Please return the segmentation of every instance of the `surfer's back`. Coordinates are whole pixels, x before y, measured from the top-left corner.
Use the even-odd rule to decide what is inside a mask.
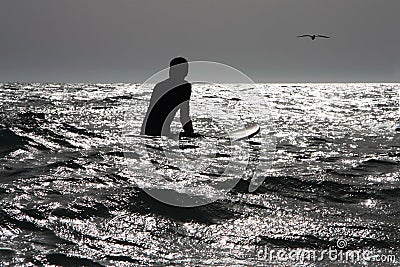
[[[191,90],[191,84],[184,80],[178,81],[170,78],[157,84],[154,89],[151,98],[148,111],[142,129],[142,133],[148,135],[158,136],[165,132],[169,133],[169,128],[175,114],[181,104],[190,100]]]

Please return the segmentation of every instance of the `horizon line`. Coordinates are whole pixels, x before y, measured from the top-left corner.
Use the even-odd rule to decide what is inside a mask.
[[[274,81],[254,82],[254,84],[400,84],[400,80],[398,81]],[[8,81],[6,82],[0,81],[0,85],[7,84],[11,84],[15,83],[20,84],[33,84],[37,83],[42,84],[142,84],[145,82],[123,81],[76,81],[18,81]],[[250,83],[236,82],[219,82],[222,84],[248,84]]]

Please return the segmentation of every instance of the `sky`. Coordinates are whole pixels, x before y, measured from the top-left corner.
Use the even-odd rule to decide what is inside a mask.
[[[142,82],[155,73],[165,68],[174,56],[183,56],[192,61],[203,60],[223,63],[242,71],[256,82],[400,82],[400,0],[192,0],[0,0],[0,82]],[[310,33],[329,35],[330,39],[312,40],[295,36]]]

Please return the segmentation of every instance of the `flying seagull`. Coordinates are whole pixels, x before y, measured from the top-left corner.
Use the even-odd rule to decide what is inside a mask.
[[[329,36],[321,35],[312,35],[306,34],[308,35],[303,35],[297,36],[298,38],[303,37],[309,37],[312,39],[310,40],[315,40],[317,36],[318,37],[325,38],[330,38]]]

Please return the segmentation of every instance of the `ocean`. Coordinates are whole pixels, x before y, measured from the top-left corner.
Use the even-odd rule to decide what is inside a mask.
[[[400,134],[394,130],[399,123],[400,84],[345,83],[317,84],[236,84],[214,85],[200,84],[193,87],[191,109],[195,130],[206,133],[229,131],[256,119],[264,136],[238,142],[234,146],[211,144],[215,138],[195,141],[195,145],[182,151],[191,155],[184,165],[190,174],[178,177],[173,173],[183,166],[157,169],[148,156],[148,140],[139,136],[151,89],[137,84],[98,84],[2,83],[0,90],[0,266],[7,266],[209,266],[365,266],[400,266]],[[183,193],[205,202],[182,207],[170,205],[150,194],[152,189]],[[199,168],[208,159],[200,156],[208,153],[215,156],[217,169],[229,165],[233,171],[228,173],[200,173]],[[213,184],[230,180],[235,182],[226,191]],[[175,159],[177,146],[168,146],[169,158]],[[260,182],[250,190],[255,169]],[[249,153],[230,155],[242,148]],[[174,122],[173,129],[179,132],[179,120]]]

